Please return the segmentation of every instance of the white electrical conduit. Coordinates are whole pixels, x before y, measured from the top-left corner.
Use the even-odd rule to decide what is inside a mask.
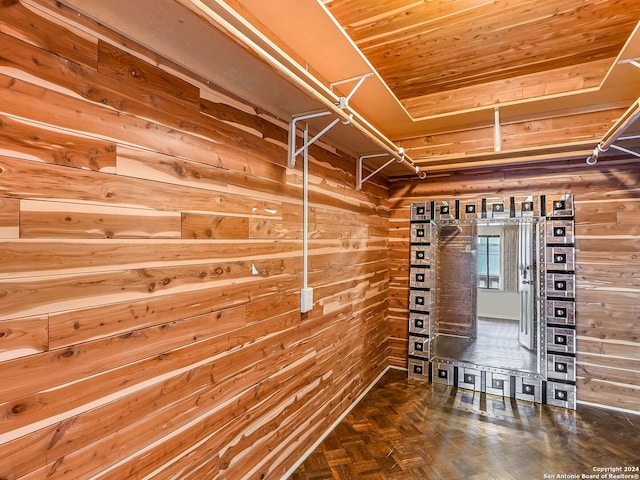
[[[308,203],[308,148],[304,148],[303,159],[303,289],[307,290],[308,286],[308,228],[309,224],[308,213],[309,208]],[[303,139],[305,146],[308,142],[308,133],[309,135],[308,125],[306,125],[303,134]]]
[[[290,167],[295,166],[295,159],[301,152],[303,155],[303,292],[307,290],[308,286],[308,212],[309,208],[308,195],[308,172],[309,146],[313,143],[337,123],[340,119],[335,119],[326,127],[311,139],[309,139],[309,127],[306,123],[303,132],[303,144],[300,148],[296,149],[297,129],[296,125],[298,121],[302,121],[323,116],[330,115],[330,112],[321,112],[303,115],[294,118],[291,125],[289,135],[289,157],[288,162]]]
[[[426,174],[422,172],[409,156],[400,154],[397,146],[376,128],[349,107],[340,108],[340,97],[320,82],[281,49],[222,0],[211,0],[212,6],[207,5],[201,0],[175,0],[180,4],[197,15],[210,25],[226,34],[266,63],[296,86],[323,105],[328,110],[337,116],[345,123],[349,123],[368,138],[421,178],[425,178]]]

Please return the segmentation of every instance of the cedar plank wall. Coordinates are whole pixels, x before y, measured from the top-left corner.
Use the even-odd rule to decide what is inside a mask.
[[[626,409],[640,411],[640,290],[638,275],[640,263],[640,165],[637,159],[602,161],[593,167],[586,167],[583,162],[552,162],[533,168],[512,168],[493,173],[474,171],[449,177],[433,177],[424,182],[400,182],[391,185],[390,198],[391,261],[390,316],[392,364],[405,367],[407,360],[409,230],[410,202],[431,199],[502,196],[524,193],[549,193],[572,192],[574,196],[576,230],[577,292],[577,400]]]
[[[300,169],[286,169],[286,130],[240,101],[205,89],[196,77],[174,65],[159,68],[105,41],[106,30],[95,24],[102,40],[85,26],[62,26],[75,15],[52,2],[37,0],[56,13],[33,11],[14,1],[0,3],[0,325],[0,479],[165,478],[279,478],[388,366],[388,328],[385,320],[389,284],[387,187],[368,183],[366,193],[354,191],[354,160],[319,146],[311,150],[310,286],[315,287],[315,308],[305,316],[299,313],[299,290],[302,285],[302,181]],[[127,42],[151,59],[154,55]]]

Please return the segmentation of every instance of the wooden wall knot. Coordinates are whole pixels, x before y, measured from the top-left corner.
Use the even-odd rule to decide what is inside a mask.
[[[32,57],[32,63],[36,65],[38,67],[42,67],[43,65],[36,57]]]
[[[19,3],[19,0],[2,0],[0,3],[0,7],[5,8],[12,6]],[[0,480],[3,480],[4,477],[0,477]]]
[[[177,162],[174,162],[172,166],[175,173],[177,175],[180,177],[184,177],[187,175],[187,171],[185,167],[181,164]]]
[[[50,451],[55,446],[64,435],[76,422],[77,417],[73,417],[68,419],[61,422],[56,429],[55,432],[46,448]]]
[[[70,349],[61,353],[58,358],[70,359],[76,356],[76,352],[74,350]]]
[[[12,415],[18,415],[25,412],[28,408],[28,405],[24,403],[18,403],[11,407],[11,411]]]

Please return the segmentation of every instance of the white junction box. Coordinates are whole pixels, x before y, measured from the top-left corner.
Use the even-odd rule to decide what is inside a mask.
[[[313,309],[313,302],[314,304],[313,295],[313,287],[309,287],[301,289],[301,296],[300,307],[301,313],[307,312]]]

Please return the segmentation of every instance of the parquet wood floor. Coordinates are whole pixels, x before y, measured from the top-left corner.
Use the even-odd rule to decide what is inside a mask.
[[[599,467],[640,467],[640,416],[580,405],[576,411],[501,398],[441,385],[409,380],[404,371],[390,370],[292,475],[291,480],[353,479],[436,480],[472,479],[477,480],[522,480],[576,478],[617,478],[595,470]],[[633,476],[640,472],[626,472]]]

